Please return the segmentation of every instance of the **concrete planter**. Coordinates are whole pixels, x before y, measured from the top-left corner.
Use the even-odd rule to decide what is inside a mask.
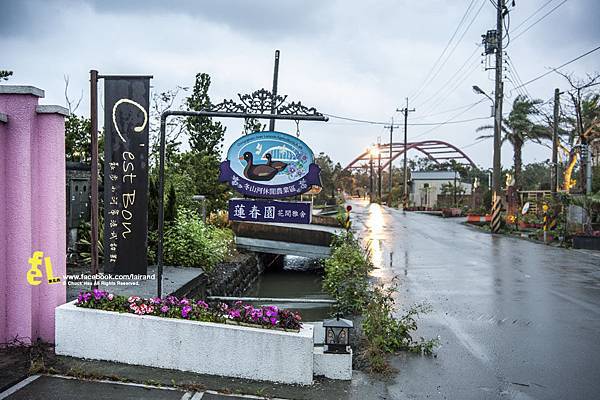
[[[56,354],[84,358],[113,361],[123,363],[194,372],[198,373],[288,383],[311,384],[313,380],[313,327],[306,323],[298,333],[241,326],[184,320],[80,308],[72,302],[55,308]]]

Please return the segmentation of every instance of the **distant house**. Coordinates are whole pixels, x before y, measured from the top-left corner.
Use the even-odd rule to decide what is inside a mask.
[[[460,182],[460,176],[458,172],[452,171],[412,171],[411,176],[409,200],[412,205],[426,207],[437,207],[438,196],[442,194],[442,187],[449,184],[454,185],[455,179],[457,187],[461,187],[466,195],[471,195],[472,184]]]

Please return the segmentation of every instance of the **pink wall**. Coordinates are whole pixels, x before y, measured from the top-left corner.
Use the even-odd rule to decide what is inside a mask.
[[[0,85],[0,112],[8,115],[8,120],[0,129],[0,183],[0,254],[4,254],[4,259],[0,258],[0,288],[4,296],[0,296],[0,342],[6,342],[16,337],[32,340],[40,339],[51,342],[54,338],[54,308],[66,301],[66,288],[62,283],[49,285],[46,279],[45,266],[41,264],[40,269],[44,274],[42,283],[36,286],[29,285],[25,276],[30,267],[28,261],[34,251],[44,251],[44,257],[51,257],[54,275],[63,276],[66,272],[66,243],[64,114],[66,109],[55,106],[38,106],[38,99],[43,96],[43,91],[31,87]]]

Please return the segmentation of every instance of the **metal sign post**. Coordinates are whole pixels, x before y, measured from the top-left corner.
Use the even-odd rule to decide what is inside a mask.
[[[198,111],[166,111],[161,114],[160,123],[159,186],[158,222],[157,277],[157,296],[162,296],[163,251],[164,231],[164,182],[166,129],[167,119],[172,116],[178,116],[189,117],[193,116],[202,117],[208,117],[281,120],[306,121],[320,121],[325,122],[329,119],[314,108],[309,108],[298,102],[285,103],[287,96],[276,95],[265,89],[261,89],[250,94],[238,95],[240,102],[232,100],[227,100],[215,105],[211,105],[204,110]],[[275,108],[276,113],[269,113]]]

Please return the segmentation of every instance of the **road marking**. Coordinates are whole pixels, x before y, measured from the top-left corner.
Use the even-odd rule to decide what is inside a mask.
[[[4,399],[20,390],[34,381],[40,377],[40,375],[33,375],[19,382],[13,386],[4,391],[5,392],[0,393],[0,400]]]
[[[204,392],[206,393],[213,394],[225,397],[239,398],[264,400],[268,398],[270,400],[288,400],[290,399],[286,399],[277,397],[268,397],[251,395],[237,394],[226,394],[211,390],[208,390]]]
[[[146,388],[155,389],[175,391],[180,391],[182,390],[174,387],[166,386],[160,386],[144,384],[140,383],[115,381],[104,379],[94,379],[80,378],[71,376],[61,375],[44,374],[44,376],[66,379],[75,380],[104,383],[120,385]]]
[[[180,400],[201,400],[204,394],[203,392],[186,392],[182,397]]]

